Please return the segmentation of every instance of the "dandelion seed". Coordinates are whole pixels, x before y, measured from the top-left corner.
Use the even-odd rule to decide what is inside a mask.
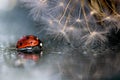
[[[106,20],[110,20],[112,18],[109,16],[104,19]]]
[[[75,21],[80,23],[82,21],[79,19],[75,19],[77,20]]]
[[[60,1],[59,6],[64,7],[64,3],[62,1],[61,3]]]
[[[119,17],[116,17],[113,15],[114,16],[110,15],[112,16],[108,16],[104,18],[103,17],[103,21],[116,22],[117,22]]]
[[[30,9],[30,13],[28,14],[32,15],[33,19],[36,21],[40,19],[42,15],[43,16],[45,13],[46,15],[46,10],[48,6],[47,3],[49,2],[46,0],[21,0],[21,4],[22,2],[25,6],[26,7]]]
[[[64,10],[66,6],[66,1],[64,0],[51,0],[51,2],[49,2],[48,6],[49,4],[49,8],[47,9],[47,13],[57,19],[60,18],[60,17],[64,11]]]
[[[95,45],[93,44],[98,43],[102,44],[106,42],[107,41],[107,37],[103,35],[105,33],[103,32],[98,32],[94,31],[82,37],[83,40],[85,40],[85,45]]]
[[[75,29],[75,27],[71,26],[72,27],[68,27],[67,30],[68,31],[74,31]]]
[[[51,20],[48,21],[50,25],[53,25],[53,21]]]
[[[93,15],[97,13],[94,9],[93,11],[90,12],[90,15]]]

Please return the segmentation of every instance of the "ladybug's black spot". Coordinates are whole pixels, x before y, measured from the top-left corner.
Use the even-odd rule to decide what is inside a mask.
[[[18,44],[21,46],[22,46],[22,43]]]
[[[32,44],[32,42],[29,43]]]
[[[29,39],[29,36],[27,36],[26,39]]]

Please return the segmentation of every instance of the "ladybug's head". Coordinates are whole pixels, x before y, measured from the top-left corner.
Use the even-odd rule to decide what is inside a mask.
[[[42,48],[42,43],[36,36],[32,35],[26,35],[28,36],[23,36],[23,37],[19,39],[16,45],[16,48],[19,50],[24,50],[25,52],[25,49],[29,49],[29,50],[33,48],[33,47],[40,46],[38,47]]]

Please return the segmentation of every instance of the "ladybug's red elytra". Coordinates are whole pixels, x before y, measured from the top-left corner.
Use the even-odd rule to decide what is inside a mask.
[[[40,38],[39,40],[36,36],[32,35],[27,35],[25,36],[24,36],[18,40],[18,41],[16,45],[17,50],[20,51],[30,52],[38,50],[39,51],[40,50],[41,52],[42,48],[42,41],[41,43]]]

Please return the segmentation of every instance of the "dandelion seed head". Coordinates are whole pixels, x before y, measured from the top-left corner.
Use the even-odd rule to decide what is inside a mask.
[[[71,37],[71,36],[75,38],[73,39],[78,39],[77,35],[78,37],[79,35],[79,40],[83,39],[84,37],[85,44],[89,44],[94,43],[94,41],[98,42],[103,43],[108,40],[107,39],[106,36],[104,36],[102,32],[104,32],[105,31],[101,31],[99,27],[102,26],[103,26],[104,23],[105,25],[104,21],[108,22],[113,21],[115,21],[115,18],[114,16],[118,15],[116,14],[113,15],[107,12],[110,10],[108,10],[105,12],[103,11],[105,10],[99,7],[105,7],[105,9],[109,9],[103,4],[99,5],[98,6],[98,2],[95,0],[96,1],[76,0],[23,0],[23,3],[26,3],[24,4],[28,6],[26,7],[30,9],[30,14],[34,16],[32,17],[36,20],[37,19],[44,18],[44,19],[47,23],[48,27],[46,27],[46,30],[48,34],[56,36],[61,35],[63,36],[61,37],[66,37],[67,35],[67,38]],[[101,22],[100,25],[98,24],[97,23],[97,22]],[[97,26],[95,30],[94,25],[96,25]],[[109,6],[112,8],[115,8],[111,6]],[[112,12],[115,13],[116,11]],[[116,20],[117,22],[118,20],[118,19]],[[74,37],[75,35],[76,37],[76,38]],[[99,1],[102,2],[104,1]],[[96,7],[93,6],[95,5]],[[97,28],[97,32],[96,30]],[[88,4],[90,5],[87,5]],[[101,24],[102,22],[102,25]]]

